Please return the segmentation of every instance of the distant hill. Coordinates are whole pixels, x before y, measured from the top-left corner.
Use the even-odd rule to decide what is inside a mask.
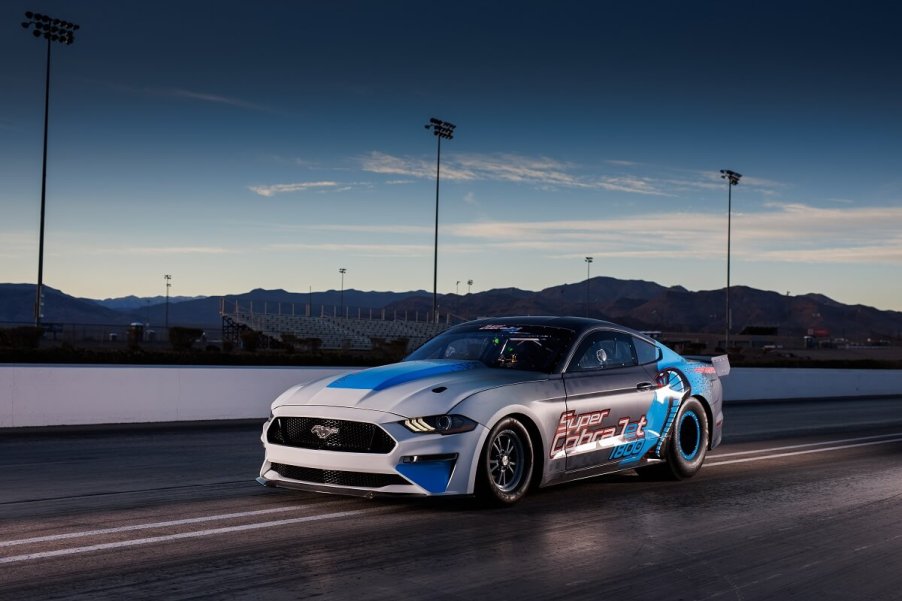
[[[167,298],[163,295],[151,297],[138,297],[130,294],[129,296],[116,298],[109,298],[101,300],[87,299],[81,300],[89,300],[107,308],[119,311],[141,311],[151,305],[158,304],[165,304]],[[171,296],[169,299],[170,304],[173,304],[190,300],[196,300],[206,298],[205,296]]]
[[[92,300],[75,298],[48,286],[43,287],[45,321],[52,321],[72,323],[127,323],[132,320],[122,313],[99,305]],[[0,321],[28,323],[33,322],[34,318],[35,284],[0,284]]]
[[[828,332],[830,336],[856,340],[901,338],[902,332],[902,312],[881,310],[863,305],[845,305],[820,294],[790,296],[743,286],[732,287],[733,331],[738,333],[747,327],[777,328],[782,335],[803,336],[811,329]],[[643,280],[622,280],[601,276],[590,279],[588,313],[592,317],[607,319],[639,329],[675,332],[721,332],[724,326],[725,290],[690,291],[680,286],[667,287]],[[457,320],[499,315],[587,315],[586,285],[584,281],[535,291],[507,288],[462,295],[450,294],[438,295],[439,309],[442,314],[451,313]],[[220,307],[233,312],[236,303],[246,310],[303,314],[311,302],[313,315],[332,314],[342,302],[342,291],[332,290],[309,293],[256,289],[248,292],[205,297],[169,299],[169,325],[187,325],[211,328],[220,325]],[[166,318],[166,299],[130,297],[100,301],[72,297],[52,288],[45,288],[45,322],[124,325],[136,321],[162,326]],[[426,291],[394,292],[361,291],[350,289],[343,292],[343,302],[351,316],[357,316],[358,307],[366,318],[371,308],[376,316],[384,308],[387,315],[406,313],[412,320],[417,313],[421,320],[432,308],[432,294]],[[31,323],[34,295],[34,284],[0,284],[0,322]]]

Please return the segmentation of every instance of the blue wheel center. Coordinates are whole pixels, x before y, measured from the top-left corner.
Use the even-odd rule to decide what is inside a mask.
[[[699,419],[694,411],[687,411],[680,419],[678,430],[678,450],[683,459],[690,461],[696,457],[700,449],[701,437],[701,427]]]

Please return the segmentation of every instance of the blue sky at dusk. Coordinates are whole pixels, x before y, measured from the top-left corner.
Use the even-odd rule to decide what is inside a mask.
[[[368,290],[432,289],[436,140],[423,126],[432,115],[457,124],[456,139],[443,143],[439,251],[439,292],[451,292],[472,278],[474,291],[513,286],[532,290],[586,278],[585,256],[593,256],[592,273],[711,290],[725,285],[727,189],[718,169],[732,168],[745,176],[734,190],[732,283],[796,294],[819,291],[840,301],[902,311],[902,40],[897,31],[901,10],[885,3],[540,2],[39,2],[4,2],[0,13],[0,282],[36,281],[45,46],[19,26],[27,9],[80,23],[75,45],[53,47],[44,282],[76,296],[160,295],[165,272],[173,275],[173,294],[224,294],[260,287],[302,291],[338,288],[340,267],[347,268],[346,287]]]

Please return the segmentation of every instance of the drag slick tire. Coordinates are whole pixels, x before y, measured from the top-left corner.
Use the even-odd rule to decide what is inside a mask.
[[[692,477],[698,472],[704,461],[710,441],[709,426],[705,409],[697,398],[690,398],[683,402],[675,419],[671,433],[665,448],[664,457],[665,462],[636,470],[641,476],[651,479],[661,479],[680,480]]]
[[[484,505],[505,506],[514,504],[524,496],[529,488],[533,476],[534,462],[534,453],[530,435],[526,427],[517,418],[507,417],[498,422],[491,431],[482,450],[476,484],[477,497]]]

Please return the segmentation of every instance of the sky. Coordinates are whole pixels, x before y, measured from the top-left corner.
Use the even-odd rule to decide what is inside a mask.
[[[585,280],[589,255],[591,275],[646,280],[698,290],[721,289],[726,283],[728,189],[718,170],[731,169],[744,175],[732,192],[731,283],[792,294],[823,293],[839,301],[902,311],[902,40],[897,29],[902,7],[868,2],[456,2],[386,1],[46,2],[3,2],[0,13],[0,282],[36,282],[37,270],[46,45],[20,26],[27,9],[80,24],[73,46],[53,45],[43,283],[72,295],[96,298],[163,294],[170,273],[173,295],[217,295],[263,288],[305,292],[339,288],[342,267],[346,289],[432,291],[437,140],[424,126],[432,116],[457,124],[454,139],[441,143],[438,284],[440,294],[512,287],[532,290]]]

